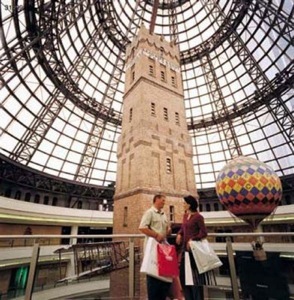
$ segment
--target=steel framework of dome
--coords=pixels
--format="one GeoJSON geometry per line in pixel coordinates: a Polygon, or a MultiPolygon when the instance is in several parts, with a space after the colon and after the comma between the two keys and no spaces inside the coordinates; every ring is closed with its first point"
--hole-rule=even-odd
{"type": "Polygon", "coordinates": [[[112,1],[108,0],[86,1],[1,0],[0,13],[0,83],[1,123],[0,150],[1,156],[37,171],[84,184],[103,186],[114,184],[116,176],[116,155],[117,139],[120,134],[125,75],[124,68],[125,47],[136,34],[142,23],[152,32],[178,44],[181,55],[181,65],[187,121],[194,149],[193,159],[197,189],[213,188],[218,173],[227,161],[238,155],[251,156],[268,164],[281,176],[294,175],[294,62],[294,0],[154,0],[112,1]]]}

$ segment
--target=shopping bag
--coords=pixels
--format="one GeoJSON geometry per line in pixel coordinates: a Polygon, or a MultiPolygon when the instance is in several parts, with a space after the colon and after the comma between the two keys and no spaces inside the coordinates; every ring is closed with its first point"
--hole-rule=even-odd
{"type": "Polygon", "coordinates": [[[189,253],[190,252],[185,251],[184,263],[185,277],[185,285],[194,285],[193,277],[192,273],[191,264],[189,253]]]}
{"type": "Polygon", "coordinates": [[[219,267],[222,266],[222,263],[218,257],[209,243],[207,239],[203,239],[200,241],[191,241],[189,242],[192,253],[199,273],[200,274],[219,267]]]}
{"type": "Polygon", "coordinates": [[[179,275],[178,261],[177,256],[176,249],[174,245],[166,244],[159,244],[158,242],[157,247],[158,268],[158,274],[161,276],[169,276],[174,277],[179,275]]]}
{"type": "Polygon", "coordinates": [[[154,277],[160,280],[167,282],[172,282],[173,278],[172,277],[164,276],[160,276],[158,273],[158,268],[157,249],[157,245],[158,243],[154,238],[148,237],[145,248],[144,253],[144,254],[141,266],[140,271],[141,272],[154,277]]]}

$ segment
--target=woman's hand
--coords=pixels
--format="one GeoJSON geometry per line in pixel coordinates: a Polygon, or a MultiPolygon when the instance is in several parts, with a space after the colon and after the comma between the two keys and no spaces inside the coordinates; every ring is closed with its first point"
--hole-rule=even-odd
{"type": "Polygon", "coordinates": [[[179,245],[182,243],[182,237],[179,233],[176,237],[176,244],[179,245]]]}
{"type": "Polygon", "coordinates": [[[187,251],[190,251],[191,247],[190,246],[190,241],[192,241],[192,239],[190,239],[187,243],[186,247],[187,251]]]}

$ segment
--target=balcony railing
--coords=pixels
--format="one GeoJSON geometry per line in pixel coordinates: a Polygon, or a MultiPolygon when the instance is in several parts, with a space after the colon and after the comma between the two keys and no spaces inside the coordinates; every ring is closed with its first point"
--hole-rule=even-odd
{"type": "MultiPolygon", "coordinates": [[[[136,234],[132,235],[22,235],[0,236],[0,288],[1,292],[0,299],[32,299],[37,300],[64,299],[147,299],[137,287],[144,277],[139,271],[142,255],[142,246],[143,235],[136,234]],[[118,283],[127,282],[121,289],[117,290],[118,283]]],[[[267,233],[260,232],[256,233],[211,233],[208,238],[214,249],[223,262],[223,266],[215,270],[215,284],[204,286],[204,292],[206,299],[232,299],[236,300],[247,299],[294,299],[294,249],[293,245],[294,233],[285,232],[267,233]],[[267,256],[265,260],[259,260],[253,256],[253,246],[257,240],[262,243],[267,256]],[[271,284],[275,287],[274,293],[271,284]]],[[[174,236],[172,235],[169,240],[173,243],[174,236]]]]}

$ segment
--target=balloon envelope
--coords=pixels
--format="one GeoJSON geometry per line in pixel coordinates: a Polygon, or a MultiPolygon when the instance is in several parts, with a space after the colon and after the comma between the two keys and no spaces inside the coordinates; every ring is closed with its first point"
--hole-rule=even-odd
{"type": "Polygon", "coordinates": [[[264,218],[272,213],[279,204],[282,197],[282,186],[279,178],[272,168],[268,166],[264,163],[249,157],[240,156],[229,162],[220,172],[216,181],[216,190],[219,200],[226,209],[234,215],[244,220],[255,228],[264,218]]]}

